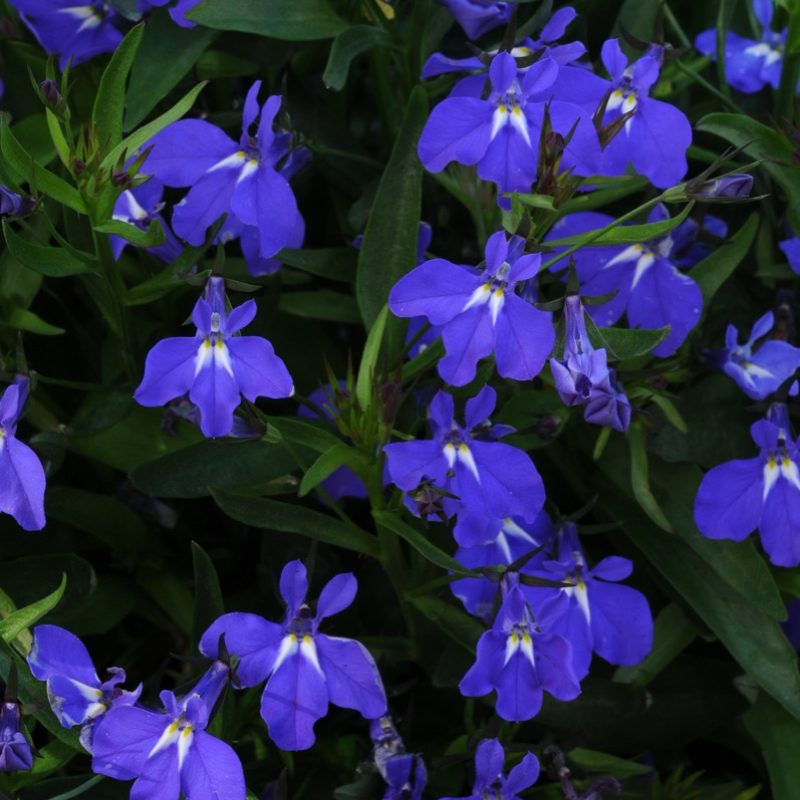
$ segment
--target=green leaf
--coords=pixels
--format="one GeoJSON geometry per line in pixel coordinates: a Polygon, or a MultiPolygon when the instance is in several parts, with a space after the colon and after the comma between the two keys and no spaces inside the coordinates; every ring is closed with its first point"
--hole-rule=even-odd
{"type": "Polygon", "coordinates": [[[347,27],[347,23],[335,13],[330,3],[325,0],[269,0],[268,4],[261,0],[238,0],[232,5],[229,0],[204,0],[186,14],[187,18],[202,25],[221,30],[233,30],[288,41],[310,41],[335,37],[347,27]]]}
{"type": "Polygon", "coordinates": [[[355,280],[357,252],[352,246],[343,248],[297,249],[286,248],[278,252],[276,258],[286,265],[319,277],[346,283],[351,283],[355,280]]]}
{"type": "Polygon", "coordinates": [[[15,640],[19,635],[38,621],[54,608],[60,601],[64,594],[67,583],[67,575],[63,573],[60,585],[52,593],[33,603],[15,611],[0,621],[0,637],[8,644],[15,640]]]}
{"type": "Polygon", "coordinates": [[[178,84],[191,70],[200,56],[217,35],[215,31],[202,27],[184,28],[176,25],[165,9],[155,9],[150,14],[141,44],[132,67],[126,100],[126,110],[123,127],[127,132],[140,123],[178,84]]]}
{"type": "Polygon", "coordinates": [[[793,148],[789,140],[782,134],[746,115],[727,113],[712,113],[702,118],[695,126],[697,130],[717,135],[737,147],[744,147],[744,151],[750,158],[763,160],[762,167],[785,192],[788,202],[787,214],[794,228],[800,232],[800,168],[793,161],[793,148]]]}
{"type": "Polygon", "coordinates": [[[388,46],[391,42],[387,33],[383,28],[371,25],[356,25],[341,32],[334,40],[322,78],[326,87],[338,91],[345,86],[352,61],[361,54],[377,46],[388,46]]]}
{"type": "Polygon", "coordinates": [[[63,335],[66,331],[62,328],[49,324],[36,314],[26,309],[18,308],[14,308],[0,320],[0,324],[4,327],[28,332],[40,335],[50,336],[63,335]]]}
{"type": "Polygon", "coordinates": [[[606,349],[610,358],[622,361],[639,357],[648,354],[668,336],[670,331],[670,326],[653,329],[596,328],[587,314],[586,318],[588,334],[594,345],[606,349]]]}
{"type": "Polygon", "coordinates": [[[692,207],[693,203],[688,203],[677,215],[661,221],[630,225],[620,224],[597,237],[597,232],[600,228],[560,239],[546,242],[548,247],[568,247],[588,243],[588,246],[595,246],[617,244],[628,244],[644,242],[664,236],[683,222],[687,217],[692,207]]]}
{"type": "Polygon", "coordinates": [[[196,541],[191,542],[194,583],[194,599],[192,628],[193,636],[193,643],[197,644],[205,631],[211,624],[225,612],[223,597],[217,573],[212,560],[208,554],[196,541]]]}
{"type": "Polygon", "coordinates": [[[446,601],[436,596],[409,596],[409,602],[444,633],[471,653],[475,653],[475,648],[478,640],[485,630],[484,626],[476,619],[472,617],[451,601],[446,601]]]}
{"type": "Polygon", "coordinates": [[[426,91],[418,86],[412,92],[389,161],[381,179],[365,232],[363,244],[359,254],[356,283],[356,296],[365,326],[370,329],[387,301],[390,289],[401,277],[415,266],[417,258],[418,229],[421,210],[422,166],[417,155],[417,143],[427,117],[428,105],[426,91]]]}
{"type": "Polygon", "coordinates": [[[188,636],[192,631],[194,605],[192,596],[185,582],[173,573],[165,570],[143,565],[137,572],[136,581],[155,603],[178,628],[188,636]]]}
{"type": "Polygon", "coordinates": [[[349,466],[357,475],[363,470],[364,464],[363,458],[357,449],[340,442],[320,455],[308,469],[303,477],[298,490],[298,496],[303,497],[315,488],[334,472],[342,466],[349,466]]]}
{"type": "Polygon", "coordinates": [[[643,661],[634,666],[620,667],[616,670],[613,680],[618,683],[625,683],[637,686],[646,686],[671,663],[697,637],[697,628],[676,603],[669,603],[658,615],[654,624],[653,649],[643,661]]]}
{"type": "Polygon", "coordinates": [[[375,537],[355,526],[348,524],[337,518],[294,504],[269,499],[238,495],[215,489],[211,493],[221,510],[228,516],[237,521],[260,529],[299,534],[321,542],[375,557],[379,556],[379,547],[375,537]]]}
{"type": "Polygon", "coordinates": [[[703,295],[704,304],[707,309],[713,297],[726,280],[730,277],[748,253],[758,231],[759,215],[754,212],[731,238],[731,239],[715,249],[709,255],[694,266],[691,271],[691,277],[699,286],[703,295]]]}
{"type": "Polygon", "coordinates": [[[800,15],[796,10],[789,13],[788,21],[789,23],[784,44],[784,55],[778,90],[775,96],[774,120],[787,120],[793,117],[795,110],[794,102],[797,92],[798,79],[800,78],[800,15]]]}
{"type": "Polygon", "coordinates": [[[652,767],[608,754],[582,748],[575,748],[566,753],[568,759],[581,770],[592,773],[602,773],[612,775],[618,778],[622,779],[639,775],[645,775],[652,772],[652,767]]]}
{"type": "Polygon", "coordinates": [[[281,295],[279,302],[279,311],[301,317],[347,323],[357,323],[361,321],[356,301],[349,295],[326,289],[321,289],[316,291],[286,292],[281,295]]]}
{"type": "Polygon", "coordinates": [[[101,150],[105,152],[115,147],[122,139],[123,120],[126,93],[125,89],[128,76],[133,65],[144,31],[144,23],[139,23],[128,32],[114,51],[101,77],[94,103],[91,120],[95,128],[101,150]]]}
{"type": "Polygon", "coordinates": [[[146,230],[119,220],[112,220],[93,226],[95,230],[101,233],[118,236],[138,247],[145,248],[154,247],[161,244],[165,241],[165,232],[160,220],[156,218],[151,220],[146,230]]]}
{"type": "Polygon", "coordinates": [[[0,151],[4,157],[5,165],[14,171],[19,179],[28,183],[32,194],[41,192],[80,214],[87,214],[88,210],[79,192],[65,181],[36,162],[26,151],[11,131],[8,122],[8,115],[4,113],[0,122],[0,151]]]}
{"type": "Polygon", "coordinates": [[[760,693],[756,703],[743,717],[744,724],[748,732],[757,742],[765,760],[770,779],[771,797],[775,800],[796,800],[797,788],[800,783],[800,760],[796,757],[800,749],[800,721],[792,716],[770,697],[760,693]]]}
{"type": "Polygon", "coordinates": [[[270,433],[277,433],[278,441],[282,439],[290,443],[303,446],[319,453],[323,453],[341,443],[341,439],[329,430],[329,423],[322,421],[302,420],[289,417],[269,417],[270,433]]]}
{"type": "Polygon", "coordinates": [[[641,507],[655,524],[668,533],[672,533],[673,529],[657,502],[651,490],[649,482],[649,469],[648,456],[646,448],[646,433],[638,421],[631,425],[628,432],[631,460],[631,484],[634,496],[641,507]]]}
{"type": "Polygon", "coordinates": [[[132,470],[130,477],[136,488],[148,495],[161,497],[190,498],[209,496],[211,488],[237,488],[262,485],[297,470],[297,464],[288,451],[279,445],[256,441],[240,442],[207,440],[189,446],[138,465],[132,470]]]}
{"type": "Polygon", "coordinates": [[[205,86],[205,82],[201,82],[191,90],[173,106],[155,119],[138,129],[125,138],[105,156],[101,164],[102,168],[108,169],[114,166],[125,156],[135,153],[138,149],[171,123],[183,117],[192,107],[197,97],[205,86]]]}
{"type": "MultiPolygon", "coordinates": [[[[767,615],[724,579],[680,536],[668,535],[654,527],[628,498],[623,484],[627,458],[620,442],[610,442],[599,464],[605,479],[600,503],[620,522],[629,538],[717,636],[745,671],[794,716],[800,719],[800,675],[797,664],[797,655],[776,621],[767,615]]],[[[690,509],[693,498],[684,498],[683,505],[690,509]]]]}
{"type": "Polygon", "coordinates": [[[38,273],[50,277],[66,277],[83,273],[91,272],[90,265],[93,258],[86,253],[86,260],[81,260],[64,248],[41,245],[25,239],[15,232],[8,220],[3,220],[2,227],[6,243],[10,252],[20,263],[38,273]]]}
{"type": "Polygon", "coordinates": [[[395,513],[388,511],[373,511],[373,516],[377,524],[392,531],[406,541],[426,559],[437,566],[450,572],[465,576],[478,576],[475,572],[466,568],[452,557],[431,543],[427,537],[400,519],[395,513]]]}
{"type": "Polygon", "coordinates": [[[375,379],[375,373],[389,313],[388,307],[384,306],[371,326],[364,349],[359,367],[356,384],[356,397],[362,410],[367,411],[370,407],[373,396],[373,387],[375,379]]]}

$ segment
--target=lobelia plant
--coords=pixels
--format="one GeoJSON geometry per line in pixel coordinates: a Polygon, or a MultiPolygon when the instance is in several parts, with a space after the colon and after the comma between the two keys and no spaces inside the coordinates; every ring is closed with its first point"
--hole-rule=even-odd
{"type": "Polygon", "coordinates": [[[0,797],[18,800],[281,800],[323,797],[396,800],[600,800],[604,797],[796,800],[791,764],[800,743],[800,670],[797,659],[800,550],[797,306],[800,161],[797,130],[800,24],[792,2],[709,3],[440,0],[235,0],[10,0],[0,11],[0,213],[4,242],[0,267],[0,797]]]}

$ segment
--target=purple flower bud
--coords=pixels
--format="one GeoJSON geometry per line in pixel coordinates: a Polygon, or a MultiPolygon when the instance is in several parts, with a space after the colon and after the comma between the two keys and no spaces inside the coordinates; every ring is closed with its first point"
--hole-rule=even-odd
{"type": "Polygon", "coordinates": [[[63,97],[56,83],[51,79],[45,79],[39,83],[39,87],[43,99],[50,108],[55,110],[63,105],[63,97]]]}
{"type": "Polygon", "coordinates": [[[693,199],[703,201],[727,201],[749,197],[751,193],[753,184],[753,176],[746,174],[733,174],[716,179],[704,181],[696,185],[688,185],[686,195],[693,199]]]}
{"type": "Polygon", "coordinates": [[[20,708],[18,702],[8,701],[0,704],[0,772],[26,771],[31,769],[33,757],[30,745],[20,729],[20,708]]]}
{"type": "Polygon", "coordinates": [[[35,208],[37,201],[31,197],[22,197],[4,186],[0,186],[0,216],[19,216],[31,213],[35,208]]]}

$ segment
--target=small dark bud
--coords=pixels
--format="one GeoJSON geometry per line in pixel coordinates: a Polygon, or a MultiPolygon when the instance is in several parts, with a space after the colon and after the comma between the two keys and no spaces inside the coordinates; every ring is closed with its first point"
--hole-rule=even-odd
{"type": "Polygon", "coordinates": [[[730,202],[750,197],[753,185],[753,176],[746,174],[734,174],[723,177],[704,181],[696,185],[691,182],[686,186],[686,196],[692,199],[702,201],[709,201],[730,202]]]}
{"type": "Polygon", "coordinates": [[[79,159],[75,159],[73,162],[73,170],[75,175],[79,175],[83,174],[86,170],[86,164],[83,160],[79,159]]]}
{"type": "Polygon", "coordinates": [[[35,209],[38,202],[35,198],[21,196],[4,186],[0,186],[0,216],[22,216],[32,213],[35,209]]]}
{"type": "Polygon", "coordinates": [[[51,78],[40,81],[39,86],[42,98],[49,107],[54,110],[60,109],[63,105],[63,97],[56,83],[51,78]]]}
{"type": "Polygon", "coordinates": [[[110,180],[113,185],[127,190],[132,184],[132,178],[126,171],[112,173],[110,180]]]}
{"type": "Polygon", "coordinates": [[[553,415],[549,415],[541,418],[535,426],[535,434],[544,441],[548,441],[554,438],[558,431],[561,424],[559,417],[553,415]]]}

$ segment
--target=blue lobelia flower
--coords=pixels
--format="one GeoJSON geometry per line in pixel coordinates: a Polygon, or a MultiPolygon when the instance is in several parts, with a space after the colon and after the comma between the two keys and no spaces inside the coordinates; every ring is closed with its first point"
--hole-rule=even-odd
{"type": "MultiPolygon", "coordinates": [[[[557,41],[563,37],[569,24],[576,18],[577,13],[572,7],[565,7],[556,11],[550,19],[543,26],[536,39],[526,38],[510,51],[511,55],[516,58],[525,58],[537,53],[540,57],[547,56],[559,65],[565,65],[581,57],[587,49],[580,41],[560,44],[557,41]]],[[[473,56],[465,58],[450,58],[441,53],[434,53],[427,59],[420,76],[424,79],[447,73],[472,71],[485,72],[485,66],[479,57],[473,56]]],[[[482,89],[482,84],[470,79],[469,85],[475,83],[482,89]]],[[[461,93],[463,85],[456,92],[461,93]]],[[[497,51],[489,51],[493,56],[497,51]]]]}
{"type": "Polygon", "coordinates": [[[783,252],[791,269],[796,273],[800,275],[800,238],[794,236],[779,243],[779,247],[783,252]]]}
{"type": "MultiPolygon", "coordinates": [[[[458,547],[454,557],[460,564],[471,569],[498,565],[509,566],[515,561],[539,549],[539,553],[531,557],[520,569],[520,573],[528,573],[547,557],[543,547],[555,534],[552,522],[545,511],[541,511],[532,524],[510,519],[503,520],[501,528],[494,542],[468,547],[458,547]]],[[[474,578],[462,578],[450,583],[451,591],[462,603],[468,612],[480,618],[488,625],[494,617],[497,607],[500,581],[484,577],[474,578]]]]}
{"type": "Polygon", "coordinates": [[[604,348],[596,349],[590,343],[586,328],[583,303],[578,295],[565,298],[564,313],[566,331],[563,358],[551,358],[550,364],[556,390],[566,406],[585,406],[584,417],[589,422],[610,427],[623,433],[630,424],[631,408],[627,397],[616,382],[615,372],[607,366],[607,352],[604,348]]]}
{"type": "Polygon", "coordinates": [[[427,782],[427,771],[423,759],[417,754],[408,752],[390,717],[384,716],[370,722],[370,735],[374,744],[373,753],[373,761],[376,768],[387,784],[382,800],[421,800],[423,791],[427,782]]]}
{"type": "MultiPolygon", "coordinates": [[[[142,185],[123,191],[115,204],[113,215],[113,219],[133,225],[141,230],[146,230],[153,220],[160,220],[165,233],[165,241],[157,246],[146,248],[147,251],[164,262],[171,262],[181,253],[183,249],[161,214],[164,205],[162,201],[163,193],[163,184],[152,178],[142,185]]],[[[109,239],[114,259],[118,260],[125,247],[131,243],[119,236],[111,235],[109,239]]]]}
{"type": "Polygon", "coordinates": [[[747,396],[755,400],[762,400],[774,392],[800,368],[800,349],[783,340],[771,339],[764,342],[753,352],[757,342],[768,334],[774,326],[774,313],[768,312],[754,323],[748,340],[743,344],[738,344],[739,332],[735,326],[729,325],[726,331],[726,346],[718,355],[721,369],[735,381],[747,396]]]}
{"type": "Polygon", "coordinates": [[[306,750],[315,742],[314,724],[327,714],[329,703],[358,711],[367,719],[376,719],[386,713],[386,696],[375,662],[364,646],[355,640],[321,634],[318,629],[323,620],[350,607],[357,590],[357,581],[351,573],[340,574],[331,579],[320,594],[315,614],[305,602],[308,588],[306,567],[299,561],[291,561],[283,568],[279,589],[288,609],[283,624],[277,624],[251,613],[228,613],[217,619],[203,635],[200,644],[201,653],[215,657],[220,637],[224,635],[227,651],[240,658],[233,684],[242,688],[255,686],[266,680],[261,705],[261,714],[276,745],[283,750],[306,750]]]}
{"type": "MultiPolygon", "coordinates": [[[[600,296],[616,292],[615,296],[606,303],[589,306],[586,310],[597,325],[604,326],[614,325],[625,313],[632,327],[653,328],[670,326],[670,334],[651,352],[664,358],[675,353],[699,320],[702,310],[702,294],[696,282],[678,268],[693,265],[707,253],[704,246],[697,247],[696,239],[702,234],[725,234],[725,227],[719,228],[714,218],[705,218],[703,228],[689,219],[663,237],[648,242],[618,246],[583,247],[573,254],[583,296],[600,296]]],[[[581,212],[568,215],[554,225],[544,241],[552,241],[602,228],[613,221],[612,217],[598,212],[581,212]]],[[[649,215],[648,222],[659,222],[669,217],[664,205],[657,205],[649,215]]],[[[564,269],[567,263],[563,261],[553,269],[564,269]]]]}
{"type": "Polygon", "coordinates": [[[505,754],[502,744],[496,739],[488,739],[480,741],[475,754],[475,777],[472,793],[466,798],[442,798],[442,800],[487,800],[494,798],[505,800],[519,800],[518,795],[534,784],[538,779],[540,769],[538,759],[531,753],[526,753],[522,760],[506,776],[505,769],[505,754]]]}
{"type": "Polygon", "coordinates": [[[262,82],[256,81],[249,90],[244,104],[242,136],[238,144],[219,128],[203,120],[181,120],[170,125],[151,140],[152,148],[144,168],[167,186],[191,186],[189,193],[175,208],[172,220],[175,233],[194,246],[202,244],[208,227],[224,214],[228,214],[227,239],[241,234],[246,259],[249,263],[262,258],[270,265],[274,256],[284,247],[300,247],[305,228],[293,192],[281,168],[291,173],[306,156],[291,157],[288,134],[273,131],[273,123],[281,104],[281,97],[273,94],[260,108],[257,97],[262,82]],[[256,134],[250,131],[261,114],[256,134]]]}
{"type": "MultiPolygon", "coordinates": [[[[778,89],[782,68],[786,37],[786,30],[775,32],[771,27],[774,10],[774,0],[752,0],[752,6],[756,18],[762,26],[762,33],[758,40],[742,37],[730,31],[725,33],[724,58],[726,79],[733,88],[745,93],[759,92],[766,84],[778,89]]],[[[695,38],[695,46],[699,51],[715,60],[717,56],[717,32],[714,28],[702,32],[695,38]]]]}
{"type": "Polygon", "coordinates": [[[735,460],[718,465],[707,472],[702,481],[695,499],[694,518],[700,532],[709,538],[743,540],[755,530],[759,529],[762,544],[772,563],[778,566],[790,567],[800,565],[800,480],[798,442],[792,438],[787,406],[781,403],[772,403],[768,411],[768,417],[751,425],[751,436],[760,449],[759,455],[751,459],[735,460]]]}
{"type": "Polygon", "coordinates": [[[482,635],[478,642],[475,662],[460,682],[459,689],[462,695],[469,697],[479,697],[496,690],[496,713],[506,721],[523,721],[533,718],[540,710],[544,691],[563,701],[575,699],[580,694],[580,686],[572,666],[572,649],[570,643],[560,635],[547,632],[552,614],[557,614],[556,605],[547,613],[543,612],[535,619],[519,585],[513,584],[507,590],[499,612],[491,628],[482,635]]]}
{"type": "Polygon", "coordinates": [[[588,673],[593,651],[614,665],[631,665],[639,663],[652,649],[653,625],[651,612],[645,596],[633,588],[616,584],[631,574],[633,566],[630,560],[616,556],[605,557],[591,569],[587,564],[574,523],[568,523],[558,532],[555,560],[543,560],[529,571],[532,575],[569,585],[564,588],[522,585],[522,590],[536,612],[549,608],[554,596],[562,595],[569,598],[561,613],[553,616],[548,625],[547,631],[562,635],[572,646],[572,663],[576,676],[581,679],[588,673]]]}
{"type": "Polygon", "coordinates": [[[111,4],[105,0],[10,0],[12,6],[18,10],[23,20],[46,51],[56,53],[59,57],[59,64],[62,72],[70,60],[74,66],[97,55],[115,50],[124,36],[116,26],[124,21],[111,4]]]}
{"type": "Polygon", "coordinates": [[[601,152],[591,116],[579,106],[551,98],[550,88],[558,76],[559,65],[546,55],[524,70],[519,70],[513,55],[501,51],[492,60],[489,70],[490,91],[485,100],[480,89],[484,81],[478,76],[477,85],[469,84],[470,93],[447,97],[433,109],[419,140],[418,154],[427,170],[436,173],[453,161],[469,166],[477,165],[478,177],[496,183],[499,192],[528,192],[537,176],[540,139],[547,109],[549,123],[554,131],[564,136],[573,131],[560,165],[563,170],[572,169],[578,176],[598,174],[601,152]]]}
{"type": "MultiPolygon", "coordinates": [[[[14,192],[4,185],[0,185],[0,217],[5,216],[16,216],[29,214],[36,208],[37,200],[31,197],[24,197],[14,192]]],[[[2,96],[1,86],[0,88],[0,96],[2,96]]]]}
{"type": "Polygon", "coordinates": [[[444,514],[448,517],[457,516],[454,534],[457,542],[465,547],[495,541],[506,517],[517,517],[526,522],[533,522],[544,505],[545,494],[542,480],[531,459],[525,452],[510,445],[492,440],[493,434],[486,421],[495,408],[497,393],[488,385],[466,403],[465,428],[454,420],[454,404],[452,396],[439,391],[431,402],[429,409],[433,438],[388,444],[384,448],[387,458],[388,479],[405,492],[410,492],[426,482],[449,494],[442,499],[444,514]]]}
{"type": "Polygon", "coordinates": [[[163,713],[132,706],[116,707],[107,713],[95,732],[92,766],[93,772],[121,780],[135,780],[131,792],[131,800],[178,800],[180,794],[188,798],[214,798],[218,800],[244,800],[246,795],[244,776],[239,758],[230,746],[206,731],[213,708],[228,680],[229,671],[226,664],[216,661],[189,694],[179,700],[172,691],[162,691],[160,695],[164,708],[163,713]]]}
{"type": "Polygon", "coordinates": [[[262,337],[235,335],[252,321],[257,309],[253,299],[227,312],[223,278],[210,277],[203,298],[198,299],[191,318],[197,330],[196,335],[163,339],[152,348],[146,359],[144,376],[133,397],[143,406],[158,407],[188,392],[190,400],[200,409],[202,433],[208,437],[227,436],[232,430],[235,410],[243,397],[253,403],[258,397],[282,398],[291,396],[294,390],[291,377],[270,343],[262,337]]]}
{"type": "Polygon", "coordinates": [[[393,313],[402,317],[425,317],[433,325],[441,326],[446,356],[439,361],[438,372],[450,385],[463,386],[474,378],[479,360],[493,353],[500,376],[527,381],[539,373],[552,349],[555,337],[550,314],[540,311],[517,295],[516,285],[535,277],[542,259],[539,254],[524,254],[525,239],[516,235],[507,240],[504,232],[497,232],[487,240],[485,268],[481,271],[440,259],[426,261],[399,280],[390,292],[389,306],[393,313]]]}
{"type": "Polygon", "coordinates": [[[108,670],[111,676],[105,681],[101,681],[85,645],[71,632],[54,625],[38,625],[33,630],[33,645],[27,659],[31,672],[35,678],[47,682],[48,699],[56,717],[65,728],[82,725],[81,740],[87,750],[91,751],[91,744],[96,721],[113,707],[133,705],[137,701],[142,689],[141,685],[132,691],[123,690],[120,685],[125,681],[125,671],[115,666],[108,670]]]}
{"type": "MultiPolygon", "coordinates": [[[[185,18],[186,13],[199,4],[200,0],[178,0],[173,6],[169,8],[169,13],[175,23],[182,27],[194,27],[195,23],[185,18]]],[[[172,0],[137,0],[137,9],[141,12],[149,11],[153,8],[166,6],[171,4],[172,0]]]]}
{"type": "Polygon", "coordinates": [[[439,0],[439,2],[447,8],[470,39],[478,39],[484,34],[508,22],[513,8],[513,3],[493,0],[439,0]]]}
{"type": "Polygon", "coordinates": [[[45,526],[44,499],[46,480],[44,469],[38,457],[30,447],[16,438],[16,428],[29,394],[29,381],[26,376],[15,376],[14,382],[8,386],[0,397],[0,513],[10,514],[24,530],[40,530],[45,526]]]}
{"type": "Polygon", "coordinates": [[[20,707],[18,702],[6,700],[0,703],[0,772],[28,771],[33,767],[33,757],[30,744],[21,730],[20,723],[20,707]]]}

